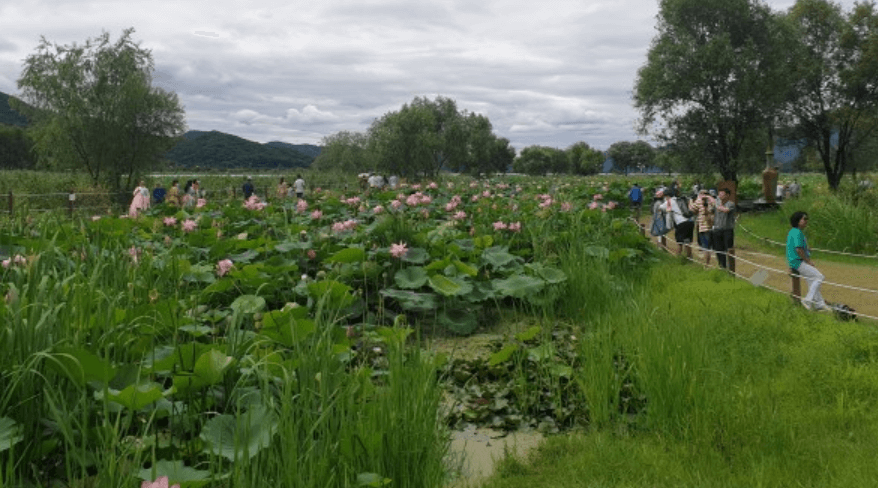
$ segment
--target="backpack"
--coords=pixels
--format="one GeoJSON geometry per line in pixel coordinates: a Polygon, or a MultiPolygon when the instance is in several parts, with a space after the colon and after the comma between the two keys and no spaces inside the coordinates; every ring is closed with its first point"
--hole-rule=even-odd
{"type": "Polygon", "coordinates": [[[630,193],[630,198],[632,202],[641,202],[642,200],[642,192],[640,188],[638,187],[633,187],[630,193]]]}
{"type": "Polygon", "coordinates": [[[681,213],[683,217],[688,219],[693,217],[693,213],[689,206],[689,199],[684,196],[678,196],[677,199],[677,203],[680,209],[681,213]]]}

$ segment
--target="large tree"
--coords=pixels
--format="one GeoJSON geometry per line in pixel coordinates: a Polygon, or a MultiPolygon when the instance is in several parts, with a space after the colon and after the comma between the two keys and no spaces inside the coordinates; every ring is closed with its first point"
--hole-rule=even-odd
{"type": "Polygon", "coordinates": [[[568,162],[568,169],[571,173],[579,175],[592,175],[602,172],[604,162],[606,158],[602,152],[589,146],[586,142],[580,141],[568,147],[565,151],[568,162]]]}
{"type": "Polygon", "coordinates": [[[726,179],[737,180],[737,173],[743,167],[742,152],[747,140],[759,135],[754,129],[767,127],[777,112],[783,96],[784,74],[788,60],[784,25],[768,7],[756,0],[661,0],[657,26],[658,34],[652,42],[646,63],[638,72],[634,93],[635,106],[641,113],[640,133],[650,134],[664,145],[674,146],[676,151],[686,151],[708,160],[726,179]]]}
{"type": "Polygon", "coordinates": [[[410,103],[405,105],[398,111],[388,113],[373,122],[368,133],[370,150],[375,158],[377,170],[401,175],[431,177],[443,170],[467,172],[475,174],[502,171],[501,165],[509,165],[508,141],[498,140],[492,132],[491,125],[487,117],[458,110],[455,100],[443,97],[432,100],[425,97],[417,97],[410,103]]]}
{"type": "Polygon", "coordinates": [[[140,173],[160,162],[160,158],[185,130],[184,112],[176,94],[152,86],[153,61],[150,51],[143,48],[132,39],[133,29],[126,29],[114,43],[107,32],[80,45],[59,45],[42,38],[36,52],[26,58],[18,85],[25,103],[15,108],[28,112],[33,123],[31,130],[39,157],[52,166],[85,170],[96,184],[105,184],[114,189],[133,186],[140,173]]]}
{"type": "Polygon", "coordinates": [[[369,139],[366,133],[342,131],[323,138],[321,152],[312,164],[313,168],[323,171],[330,170],[335,170],[350,173],[356,173],[370,171],[375,169],[375,161],[372,153],[368,148],[369,139]]]}
{"type": "Polygon", "coordinates": [[[615,167],[627,174],[632,171],[642,172],[643,170],[654,166],[654,162],[656,154],[654,148],[646,141],[639,140],[634,142],[622,141],[614,143],[607,149],[607,157],[611,158],[615,167]]]}
{"type": "Polygon", "coordinates": [[[858,3],[847,16],[839,5],[825,0],[798,0],[787,15],[795,30],[798,48],[795,52],[796,64],[793,72],[791,95],[786,106],[786,114],[819,156],[830,188],[836,189],[850,164],[853,152],[861,142],[869,141],[878,124],[878,16],[873,3],[858,3]]]}
{"type": "Polygon", "coordinates": [[[560,149],[544,146],[534,145],[523,148],[520,153],[513,163],[513,170],[518,173],[522,173],[530,175],[545,175],[548,173],[565,173],[568,162],[568,157],[566,153],[560,149]]]}

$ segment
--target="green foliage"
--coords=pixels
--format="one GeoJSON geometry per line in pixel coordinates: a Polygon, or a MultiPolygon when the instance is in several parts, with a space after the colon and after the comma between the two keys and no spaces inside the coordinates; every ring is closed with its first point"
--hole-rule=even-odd
{"type": "Polygon", "coordinates": [[[134,187],[133,182],[141,173],[157,164],[160,156],[173,145],[174,139],[185,129],[184,112],[176,95],[152,86],[153,63],[151,53],[132,40],[133,29],[126,29],[116,42],[111,42],[108,32],[87,41],[82,45],[60,46],[42,38],[36,53],[26,57],[22,74],[18,81],[23,100],[31,105],[16,104],[17,109],[26,111],[33,121],[31,129],[40,159],[55,168],[71,168],[84,171],[90,175],[94,184],[102,183],[113,189],[134,187]]]}
{"type": "Polygon", "coordinates": [[[570,161],[564,151],[556,148],[541,146],[530,146],[523,149],[520,154],[513,162],[513,171],[530,175],[545,175],[548,173],[568,173],[570,161]]]}
{"type": "Polygon", "coordinates": [[[613,159],[614,167],[622,169],[626,173],[634,171],[638,171],[642,172],[644,168],[649,168],[655,165],[656,152],[648,142],[644,141],[640,141],[630,142],[625,141],[612,144],[607,151],[607,157],[613,159]]]}
{"type": "Polygon", "coordinates": [[[0,125],[0,168],[5,169],[33,169],[36,164],[36,159],[33,151],[34,147],[34,143],[25,130],[19,127],[0,125]]]}
{"type": "Polygon", "coordinates": [[[27,118],[21,113],[13,108],[10,103],[11,97],[7,94],[0,92],[0,126],[5,125],[21,127],[25,127],[29,124],[27,118]]]}

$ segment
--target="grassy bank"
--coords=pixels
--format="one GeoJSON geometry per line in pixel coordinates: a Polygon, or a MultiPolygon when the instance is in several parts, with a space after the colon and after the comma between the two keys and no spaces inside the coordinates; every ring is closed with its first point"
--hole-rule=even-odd
{"type": "Polygon", "coordinates": [[[810,486],[831,487],[874,486],[878,479],[874,453],[878,445],[878,333],[859,324],[838,322],[829,316],[808,314],[790,306],[788,299],[721,275],[665,263],[652,272],[643,296],[594,322],[584,333],[584,380],[591,383],[592,430],[551,438],[529,461],[506,460],[486,487],[527,487],[569,486],[610,487],[645,486],[810,486]],[[618,408],[622,391],[632,391],[645,403],[639,414],[629,415],[618,408]],[[625,390],[617,372],[622,363],[634,388],[625,390]]]}

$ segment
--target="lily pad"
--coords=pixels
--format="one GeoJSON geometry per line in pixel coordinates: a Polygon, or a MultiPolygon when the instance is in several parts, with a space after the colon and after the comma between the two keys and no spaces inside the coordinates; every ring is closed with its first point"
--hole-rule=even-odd
{"type": "Polygon", "coordinates": [[[231,461],[246,459],[251,459],[262,449],[269,446],[272,438],[277,429],[278,421],[277,415],[267,407],[257,406],[236,416],[224,414],[214,417],[205,424],[200,436],[206,443],[205,451],[214,454],[222,456],[231,461]]]}
{"type": "Polygon", "coordinates": [[[425,285],[428,280],[428,276],[426,270],[421,267],[414,266],[398,270],[394,276],[394,281],[398,287],[405,289],[416,289],[425,285]]]}

